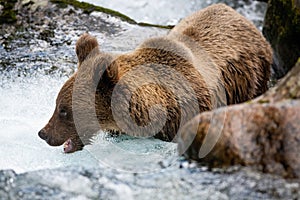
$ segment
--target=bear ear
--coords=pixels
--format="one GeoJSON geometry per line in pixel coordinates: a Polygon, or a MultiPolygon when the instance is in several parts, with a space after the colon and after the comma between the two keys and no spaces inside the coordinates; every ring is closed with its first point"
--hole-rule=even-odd
{"type": "Polygon", "coordinates": [[[83,61],[88,57],[90,57],[98,54],[99,52],[100,54],[99,46],[96,38],[92,36],[87,33],[83,33],[76,43],[76,52],[78,59],[78,66],[80,67],[83,61]]]}

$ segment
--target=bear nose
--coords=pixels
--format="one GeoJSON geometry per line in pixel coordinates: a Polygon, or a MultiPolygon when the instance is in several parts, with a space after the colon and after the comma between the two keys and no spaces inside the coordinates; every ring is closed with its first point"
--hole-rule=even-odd
{"type": "Polygon", "coordinates": [[[40,138],[47,141],[48,139],[48,137],[44,129],[40,130],[38,134],[40,138]]]}

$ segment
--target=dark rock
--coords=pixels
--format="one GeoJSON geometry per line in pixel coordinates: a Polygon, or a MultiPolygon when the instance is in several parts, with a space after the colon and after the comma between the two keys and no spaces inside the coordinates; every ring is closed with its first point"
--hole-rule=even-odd
{"type": "Polygon", "coordinates": [[[17,12],[15,8],[15,4],[16,4],[18,0],[9,0],[11,1],[5,0],[0,0],[0,24],[9,23],[13,23],[17,21],[17,12]]]}
{"type": "Polygon", "coordinates": [[[262,171],[281,175],[285,177],[294,178],[300,178],[300,110],[300,62],[298,62],[291,72],[276,86],[262,96],[253,101],[242,104],[218,109],[214,111],[203,113],[197,116],[182,129],[182,135],[179,144],[180,150],[184,149],[189,142],[190,138],[194,138],[192,144],[184,153],[185,157],[201,161],[212,167],[221,167],[239,164],[246,166],[251,166],[262,171]],[[215,145],[210,152],[208,144],[215,145]],[[198,133],[192,131],[198,129],[198,133]]]}
{"type": "Polygon", "coordinates": [[[299,0],[270,0],[264,22],[263,32],[266,37],[270,42],[275,54],[275,62],[274,69],[276,78],[281,78],[293,67],[297,60],[300,56],[300,4],[299,0]]]}

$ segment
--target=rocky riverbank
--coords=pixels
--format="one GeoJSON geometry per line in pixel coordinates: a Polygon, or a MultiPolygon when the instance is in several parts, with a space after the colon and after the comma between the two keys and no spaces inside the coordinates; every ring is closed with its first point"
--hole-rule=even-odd
{"type": "Polygon", "coordinates": [[[0,171],[0,193],[1,199],[23,199],[25,200],[46,199],[52,200],[76,198],[83,199],[109,199],[113,200],[126,199],[141,199],[145,200],[158,199],[216,199],[223,200],[230,199],[234,200],[247,199],[297,199],[300,195],[300,188],[298,183],[290,183],[285,180],[265,174],[258,173],[246,168],[233,168],[226,170],[222,170],[216,169],[211,171],[206,168],[194,167],[190,167],[178,168],[180,166],[163,169],[159,172],[148,174],[138,174],[124,173],[106,168],[100,165],[93,169],[78,167],[69,167],[64,169],[44,170],[21,174],[15,174],[12,170],[0,171]]]}
{"type": "Polygon", "coordinates": [[[252,101],[243,104],[231,106],[200,114],[188,123],[183,129],[182,141],[180,145],[184,146],[185,138],[194,132],[189,131],[198,126],[198,132],[193,143],[185,153],[186,157],[202,161],[213,167],[221,167],[239,164],[246,166],[252,166],[259,170],[270,173],[278,174],[285,177],[294,178],[300,178],[300,156],[298,153],[300,150],[300,128],[299,124],[300,118],[300,60],[293,69],[288,73],[284,79],[268,91],[263,95],[252,101]],[[213,149],[206,157],[199,159],[200,148],[203,144],[205,137],[210,135],[215,136],[220,134],[220,137],[213,149]]]}

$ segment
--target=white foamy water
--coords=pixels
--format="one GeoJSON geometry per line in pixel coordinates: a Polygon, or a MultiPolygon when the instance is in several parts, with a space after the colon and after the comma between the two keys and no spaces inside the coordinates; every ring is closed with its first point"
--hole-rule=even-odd
{"type": "Polygon", "coordinates": [[[87,166],[92,167],[100,164],[109,167],[123,171],[134,172],[146,172],[155,170],[160,168],[159,163],[164,161],[172,156],[176,155],[176,144],[168,143],[153,139],[137,139],[125,137],[113,138],[109,137],[102,133],[95,140],[95,144],[85,147],[83,151],[70,154],[63,153],[63,147],[51,147],[38,137],[38,132],[47,122],[50,118],[55,107],[55,98],[60,88],[66,79],[57,77],[41,75],[36,77],[8,78],[1,74],[0,93],[0,142],[0,169],[13,169],[19,173],[34,170],[61,167],[67,167],[73,165],[87,166]]]}
{"type": "Polygon", "coordinates": [[[214,3],[224,3],[236,9],[240,13],[252,21],[261,29],[263,19],[265,14],[266,8],[266,3],[260,2],[253,0],[247,0],[249,1],[241,0],[175,0],[127,0],[82,0],[80,1],[85,2],[100,6],[121,12],[122,13],[139,22],[143,22],[156,24],[171,25],[177,24],[179,20],[197,11],[214,3]]]}

